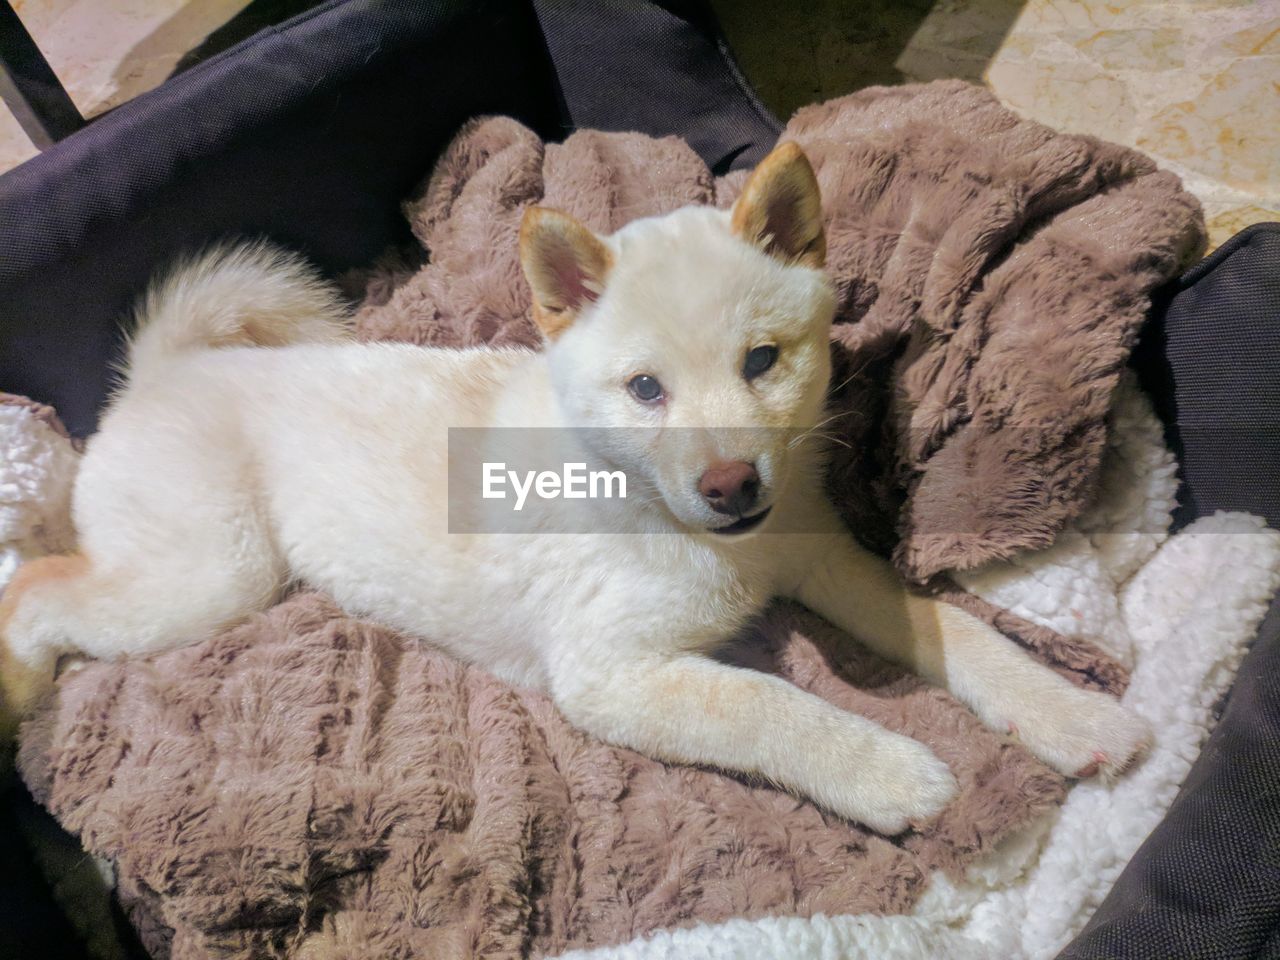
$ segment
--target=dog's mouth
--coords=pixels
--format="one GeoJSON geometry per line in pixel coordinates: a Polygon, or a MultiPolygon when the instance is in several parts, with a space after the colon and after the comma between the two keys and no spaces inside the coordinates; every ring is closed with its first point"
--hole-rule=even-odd
{"type": "Polygon", "coordinates": [[[712,533],[723,535],[731,535],[746,532],[759,526],[767,517],[772,509],[772,505],[751,516],[744,516],[730,524],[721,527],[709,528],[712,533]]]}

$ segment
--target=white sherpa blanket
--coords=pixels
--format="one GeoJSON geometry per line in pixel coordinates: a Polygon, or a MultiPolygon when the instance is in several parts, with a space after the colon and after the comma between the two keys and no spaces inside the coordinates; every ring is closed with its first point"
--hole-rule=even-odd
{"type": "Polygon", "coordinates": [[[1124,702],[1151,721],[1156,740],[1146,760],[1111,785],[1095,780],[1077,784],[1054,817],[1004,845],[957,884],[938,874],[910,917],[847,916],[729,921],[660,933],[618,946],[563,954],[559,960],[1040,960],[1054,957],[1085,924],[1136,849],[1164,815],[1213,726],[1215,705],[1229,688],[1240,661],[1280,583],[1280,535],[1249,514],[1221,513],[1200,519],[1172,537],[1168,532],[1177,487],[1176,468],[1148,399],[1128,380],[1117,392],[1111,413],[1110,438],[1096,503],[1061,534],[1052,548],[976,571],[952,574],[965,588],[1032,621],[1097,643],[1133,667],[1124,702]]]}
{"type": "Polygon", "coordinates": [[[79,458],[71,443],[53,427],[45,414],[49,409],[22,401],[0,403],[0,591],[22,562],[37,556],[69,549],[73,541],[70,519],[70,494],[79,458]]]}
{"type": "MultiPolygon", "coordinates": [[[[1063,533],[1051,549],[955,577],[964,587],[1033,621],[1101,644],[1134,668],[1125,702],[1152,721],[1155,747],[1141,765],[1111,785],[1092,780],[1076,786],[1053,819],[1006,844],[957,885],[939,874],[911,917],[847,916],[733,921],[666,932],[619,946],[564,954],[563,960],[941,960],[1050,958],[1084,925],[1140,842],[1161,819],[1211,728],[1215,704],[1226,690],[1280,580],[1280,535],[1249,515],[1222,513],[1201,519],[1173,537],[1167,534],[1176,488],[1175,465],[1148,402],[1131,382],[1117,392],[1098,502],[1063,533]]],[[[60,547],[69,530],[68,493],[78,460],[68,443],[29,407],[0,404],[0,589],[19,561],[60,547]]]]}

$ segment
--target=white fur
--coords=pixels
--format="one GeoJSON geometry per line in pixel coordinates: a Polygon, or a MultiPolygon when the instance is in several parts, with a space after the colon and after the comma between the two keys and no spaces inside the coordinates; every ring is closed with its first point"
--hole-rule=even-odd
{"type": "Polygon", "coordinates": [[[190,351],[233,346],[275,346],[308,342],[335,342],[348,334],[345,312],[337,298],[304,261],[294,255],[261,242],[235,246],[219,246],[200,256],[180,261],[170,273],[151,286],[136,310],[137,334],[129,345],[128,373],[132,381],[163,370],[175,356],[190,351]]]}
{"type": "Polygon", "coordinates": [[[87,570],[33,582],[18,595],[4,639],[21,662],[43,671],[66,651],[105,657],[144,654],[200,639],[267,605],[287,581],[298,578],[329,592],[345,607],[422,637],[511,681],[548,689],[570,721],[605,739],[669,761],[704,763],[761,775],[879,831],[892,832],[937,813],[955,792],[954,777],[925,746],[823,702],[778,678],[724,665],[708,656],[776,594],[794,596],[886,655],[945,685],[998,730],[1015,724],[1032,750],[1067,774],[1091,765],[1101,750],[1105,769],[1121,769],[1145,742],[1147,726],[1111,698],[1079,690],[1033,661],[998,632],[955,608],[906,591],[889,566],[857,546],[822,495],[820,449],[805,433],[819,423],[830,370],[828,339],[834,295],[821,272],[778,261],[732,234],[728,212],[692,208],[630,225],[605,241],[615,264],[597,299],[542,352],[334,342],[342,320],[332,297],[298,263],[262,246],[219,251],[185,267],[147,299],[127,381],[89,445],[75,489],[74,517],[87,570]],[[625,470],[654,495],[597,505],[564,501],[550,510],[607,509],[607,533],[487,535],[449,532],[448,427],[633,427],[601,448],[585,434],[564,432],[565,460],[602,459],[625,470]],[[769,517],[756,534],[723,537],[712,530],[728,522],[697,493],[698,477],[715,461],[736,459],[757,463],[769,517]],[[750,383],[741,375],[744,354],[762,342],[779,345],[777,366],[750,383]],[[656,375],[667,389],[665,404],[638,404],[625,385],[640,372],[656,375]]]}

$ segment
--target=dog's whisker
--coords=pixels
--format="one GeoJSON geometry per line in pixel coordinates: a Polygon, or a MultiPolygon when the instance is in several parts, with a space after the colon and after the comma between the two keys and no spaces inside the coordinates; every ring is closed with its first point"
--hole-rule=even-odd
{"type": "Polygon", "coordinates": [[[841,390],[864,372],[875,358],[873,355],[867,355],[856,369],[852,371],[848,377],[837,386],[828,391],[831,395],[837,393],[841,390]]]}
{"type": "Polygon", "coordinates": [[[813,430],[819,429],[827,424],[843,417],[852,415],[855,411],[848,410],[835,413],[816,424],[810,429],[813,430]]]}
{"type": "Polygon", "coordinates": [[[832,434],[825,433],[814,431],[809,431],[805,433],[789,442],[788,447],[793,448],[805,440],[814,439],[824,439],[830,442],[835,443],[848,449],[852,450],[852,446],[846,441],[832,434]]]}
{"type": "Polygon", "coordinates": [[[829,435],[818,435],[819,438],[843,447],[849,450],[853,449],[851,445],[839,438],[829,435]]]}

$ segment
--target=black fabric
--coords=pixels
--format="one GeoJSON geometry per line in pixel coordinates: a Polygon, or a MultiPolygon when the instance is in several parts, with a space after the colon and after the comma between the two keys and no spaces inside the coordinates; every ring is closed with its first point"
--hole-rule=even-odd
{"type": "MultiPolygon", "coordinates": [[[[1280,600],[1276,598],[1240,671],[1222,716],[1166,817],[1141,847],[1080,936],[1059,955],[1059,960],[1234,960],[1280,956],[1280,600]]],[[[1169,440],[1179,456],[1184,480],[1178,519],[1181,524],[1221,509],[1251,511],[1280,528],[1280,224],[1263,224],[1248,229],[1189,272],[1164,297],[1135,354],[1135,364],[1166,423],[1169,440]]]]}
{"type": "Polygon", "coordinates": [[[1262,223],[1247,228],[1191,269],[1159,297],[1153,317],[1144,330],[1133,359],[1165,425],[1167,438],[1178,457],[1182,479],[1177,526],[1218,509],[1247,511],[1265,517],[1271,527],[1280,528],[1280,223],[1262,223]]]}
{"type": "Polygon", "coordinates": [[[179,74],[217,55],[262,31],[283,23],[320,5],[323,0],[250,0],[247,4],[228,21],[208,35],[193,49],[186,52],[175,65],[170,76],[179,74]]]}
{"type": "Polygon", "coordinates": [[[506,113],[551,136],[562,126],[553,75],[533,10],[521,0],[337,0],[254,37],[119,108],[46,152],[0,178],[0,385],[54,405],[74,434],[90,433],[109,383],[108,361],[119,347],[119,321],[152,274],[176,254],[229,234],[265,235],[299,250],[330,272],[367,263],[408,231],[398,205],[463,121],[479,113],[506,113]]]}
{"type": "Polygon", "coordinates": [[[29,958],[65,958],[71,960],[87,958],[88,954],[70,929],[36,863],[19,839],[19,826],[15,810],[35,804],[15,777],[6,785],[0,786],[0,956],[7,960],[25,960],[29,958]]]}
{"type": "Polygon", "coordinates": [[[1279,956],[1280,938],[1280,602],[1275,601],[1233,687],[1224,714],[1163,821],[1138,850],[1082,933],[1060,954],[1058,960],[1230,960],[1279,956]]]}
{"type": "Polygon", "coordinates": [[[561,87],[567,123],[573,128],[637,131],[657,136],[679,133],[718,176],[732,169],[755,167],[776,140],[783,127],[763,105],[741,73],[709,7],[698,0],[667,0],[657,3],[628,0],[595,0],[587,4],[534,0],[561,87]]]}

